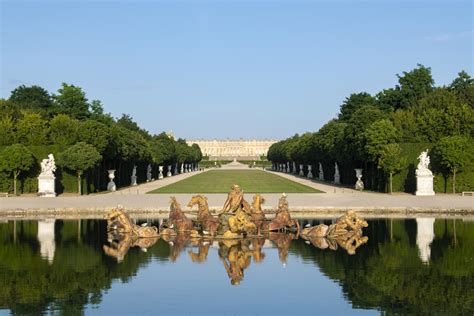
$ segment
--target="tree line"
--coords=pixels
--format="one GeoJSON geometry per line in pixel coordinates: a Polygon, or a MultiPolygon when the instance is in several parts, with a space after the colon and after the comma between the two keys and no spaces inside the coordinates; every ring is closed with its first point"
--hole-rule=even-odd
{"type": "MultiPolygon", "coordinates": [[[[54,95],[38,85],[29,86],[21,85],[12,91],[9,99],[0,99],[0,177],[14,177],[14,190],[16,194],[16,179],[22,172],[31,177],[38,175],[39,157],[34,157],[32,150],[38,146],[58,152],[57,163],[62,170],[75,173],[79,178],[85,172],[92,192],[105,189],[105,170],[115,168],[118,172],[118,185],[130,184],[131,168],[138,166],[138,180],[144,180],[147,165],[157,166],[162,165],[175,167],[184,163],[194,164],[202,160],[202,152],[197,144],[189,146],[184,139],[176,139],[164,132],[154,136],[138,125],[129,115],[125,114],[115,120],[110,113],[106,113],[100,100],[89,101],[82,88],[64,82],[54,95]]],[[[1,190],[11,190],[11,186],[0,180],[1,190]]]]}
{"type": "MultiPolygon", "coordinates": [[[[447,86],[435,86],[430,68],[419,64],[413,70],[397,75],[398,83],[395,87],[385,89],[374,95],[365,92],[353,93],[342,102],[338,116],[328,122],[317,131],[294,136],[274,144],[269,148],[268,159],[275,163],[295,162],[306,165],[317,165],[321,162],[329,175],[333,174],[335,161],[342,167],[341,181],[345,184],[353,184],[355,180],[353,168],[364,168],[365,178],[369,188],[375,190],[391,190],[392,176],[400,171],[408,168],[410,162],[403,149],[408,148],[407,144],[421,144],[430,150],[433,168],[445,178],[451,178],[452,189],[455,193],[456,176],[459,171],[468,171],[468,179],[464,179],[464,187],[472,191],[474,187],[473,156],[474,116],[474,80],[465,71],[461,71],[455,79],[447,86]]],[[[414,176],[414,169],[408,176],[414,176]]]]}

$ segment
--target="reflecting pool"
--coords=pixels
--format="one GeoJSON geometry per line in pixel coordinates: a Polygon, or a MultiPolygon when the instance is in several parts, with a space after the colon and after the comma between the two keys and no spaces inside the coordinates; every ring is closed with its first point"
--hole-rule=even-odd
{"type": "MultiPolygon", "coordinates": [[[[111,243],[108,239],[105,220],[67,220],[49,219],[37,221],[17,220],[0,223],[0,313],[31,314],[58,312],[72,314],[84,312],[88,314],[222,314],[226,315],[247,314],[257,315],[294,314],[378,314],[382,313],[439,314],[474,314],[474,222],[465,219],[419,218],[415,219],[369,219],[369,227],[363,230],[369,241],[357,249],[353,256],[340,246],[334,251],[331,246],[303,240],[292,234],[274,233],[261,238],[228,241],[216,240],[191,240],[179,235],[172,239],[155,239],[136,243],[127,239],[111,243]]],[[[301,219],[301,225],[322,223],[331,224],[331,219],[301,219]]],[[[136,223],[148,222],[158,226],[159,219],[142,219],[136,223]]]]}

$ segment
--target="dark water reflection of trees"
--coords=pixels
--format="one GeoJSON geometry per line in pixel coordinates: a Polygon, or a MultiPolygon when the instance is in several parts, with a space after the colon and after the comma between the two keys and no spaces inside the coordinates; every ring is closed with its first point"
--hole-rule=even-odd
{"type": "MultiPolygon", "coordinates": [[[[434,238],[432,242],[429,262],[423,264],[417,244],[417,222],[413,220],[373,220],[364,232],[369,238],[369,243],[357,249],[357,253],[351,257],[341,249],[335,251],[318,249],[300,239],[288,242],[290,256],[301,257],[304,261],[314,263],[326,276],[339,284],[346,298],[357,308],[378,309],[387,313],[444,314],[470,314],[474,309],[474,222],[439,219],[434,222],[434,238]]],[[[82,312],[87,304],[100,304],[104,293],[109,289],[114,280],[127,282],[152,260],[174,261],[189,252],[178,239],[176,243],[179,249],[161,239],[145,253],[137,247],[131,248],[121,262],[104,254],[102,246],[108,243],[105,222],[95,220],[68,221],[56,220],[55,225],[55,241],[54,258],[49,261],[39,255],[42,251],[38,238],[38,223],[33,221],[12,221],[0,224],[0,309],[9,309],[15,314],[35,314],[51,310],[59,310],[68,314],[82,312]]],[[[285,248],[279,252],[285,254],[285,248]]]]}

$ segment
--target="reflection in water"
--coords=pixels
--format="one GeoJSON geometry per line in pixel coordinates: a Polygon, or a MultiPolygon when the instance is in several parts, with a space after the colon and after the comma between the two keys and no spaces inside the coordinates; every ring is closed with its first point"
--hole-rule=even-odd
{"type": "Polygon", "coordinates": [[[131,247],[139,247],[142,251],[147,252],[147,249],[154,245],[158,241],[159,237],[142,238],[138,238],[133,236],[129,234],[124,234],[114,233],[108,232],[108,241],[110,244],[110,246],[106,245],[103,246],[103,250],[108,256],[115,257],[119,263],[120,262],[123,261],[124,257],[131,247]]]}
{"type": "Polygon", "coordinates": [[[416,241],[419,251],[420,258],[422,262],[428,264],[430,259],[431,254],[431,250],[430,246],[435,236],[434,231],[434,226],[435,218],[416,218],[417,228],[417,234],[416,241]]]}
{"type": "MultiPolygon", "coordinates": [[[[15,314],[35,314],[61,312],[67,314],[81,313],[95,306],[103,306],[104,294],[129,282],[140,292],[157,291],[164,285],[154,281],[157,269],[165,271],[181,282],[173,283],[175,291],[194,291],[200,287],[181,278],[191,264],[204,273],[196,276],[196,280],[209,286],[225,288],[231,284],[210,276],[218,274],[233,283],[243,286],[267,285],[256,298],[246,296],[250,306],[263,306],[260,310],[247,309],[245,313],[259,313],[265,310],[262,300],[281,299],[281,290],[271,286],[273,279],[286,279],[290,284],[298,283],[302,290],[297,295],[309,301],[314,298],[313,285],[306,285],[308,271],[336,282],[343,294],[331,300],[328,308],[320,305],[321,313],[331,313],[330,307],[349,302],[355,308],[362,310],[375,309],[386,314],[472,314],[474,310],[474,223],[460,220],[428,219],[431,221],[403,220],[372,220],[364,233],[370,239],[350,257],[342,244],[329,239],[310,239],[311,246],[294,234],[272,233],[261,237],[228,241],[213,239],[195,239],[183,234],[155,239],[136,240],[107,235],[105,221],[93,220],[69,221],[56,220],[54,224],[30,221],[0,223],[0,309],[6,309],[15,314]],[[277,273],[255,273],[251,266],[258,263],[259,271],[271,271],[273,264],[278,261],[291,263],[292,268],[277,273]],[[428,249],[428,256],[422,256],[422,249],[428,249]],[[145,272],[146,278],[135,277],[145,272]],[[422,263],[429,257],[429,265],[422,263]],[[154,288],[146,287],[156,283],[154,288]],[[150,272],[146,267],[154,267],[150,272]]],[[[133,304],[133,309],[122,313],[141,313],[141,306],[133,304]]],[[[235,299],[239,300],[243,292],[234,288],[235,299]]],[[[167,314],[167,305],[161,305],[159,310],[167,314]]],[[[198,299],[209,294],[195,292],[198,299]]],[[[308,311],[295,306],[295,313],[308,311]]],[[[318,218],[313,223],[322,223],[318,218]]]]}
{"type": "Polygon", "coordinates": [[[53,262],[55,250],[55,219],[46,219],[38,221],[38,232],[37,237],[40,244],[40,251],[41,257],[46,259],[50,264],[53,262]]]}

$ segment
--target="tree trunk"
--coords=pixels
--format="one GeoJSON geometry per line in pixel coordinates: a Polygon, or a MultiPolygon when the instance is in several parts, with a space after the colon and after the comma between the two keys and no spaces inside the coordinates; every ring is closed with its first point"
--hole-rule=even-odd
{"type": "Polygon", "coordinates": [[[17,193],[17,175],[15,171],[14,172],[14,194],[16,197],[17,193]]]}
{"type": "Polygon", "coordinates": [[[392,188],[392,172],[388,173],[390,174],[390,181],[389,179],[390,183],[390,194],[392,194],[393,193],[392,188]]]}
{"type": "Polygon", "coordinates": [[[456,193],[455,190],[456,174],[456,169],[454,169],[453,172],[453,176],[452,191],[454,195],[456,193]]]}
{"type": "Polygon", "coordinates": [[[80,197],[81,193],[81,175],[79,171],[77,172],[78,186],[78,194],[80,197]]]}

